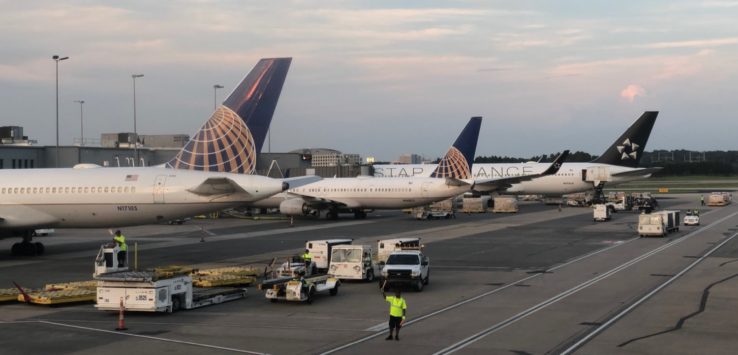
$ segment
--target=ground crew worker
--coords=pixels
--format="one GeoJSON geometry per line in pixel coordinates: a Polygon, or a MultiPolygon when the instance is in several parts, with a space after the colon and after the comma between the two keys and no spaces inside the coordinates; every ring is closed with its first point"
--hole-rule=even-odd
{"type": "Polygon", "coordinates": [[[704,206],[705,204],[704,199],[704,195],[701,195],[700,198],[701,206],[704,206]]]}
{"type": "Polygon", "coordinates": [[[312,258],[312,256],[308,249],[306,249],[304,254],[302,254],[302,258],[305,264],[305,269],[308,270],[310,269],[312,258]]]}
{"type": "Polygon", "coordinates": [[[393,340],[393,329],[394,331],[394,340],[399,341],[399,334],[400,328],[405,324],[407,306],[406,302],[402,296],[399,288],[395,290],[395,296],[387,296],[385,293],[385,287],[387,282],[386,279],[382,287],[382,294],[386,301],[390,303],[389,320],[389,334],[386,340],[393,340]]]}
{"type": "Polygon", "coordinates": [[[125,235],[124,237],[119,229],[115,231],[113,241],[118,245],[119,251],[117,256],[118,262],[118,267],[122,267],[125,266],[126,257],[127,251],[127,245],[125,242],[125,235]]]}

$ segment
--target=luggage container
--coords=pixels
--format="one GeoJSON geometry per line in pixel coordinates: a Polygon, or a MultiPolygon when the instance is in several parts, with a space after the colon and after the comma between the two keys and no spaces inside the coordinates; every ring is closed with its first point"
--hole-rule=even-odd
{"type": "Polygon", "coordinates": [[[516,213],[519,211],[517,198],[513,197],[495,197],[493,201],[494,206],[492,212],[495,213],[516,213]]]}

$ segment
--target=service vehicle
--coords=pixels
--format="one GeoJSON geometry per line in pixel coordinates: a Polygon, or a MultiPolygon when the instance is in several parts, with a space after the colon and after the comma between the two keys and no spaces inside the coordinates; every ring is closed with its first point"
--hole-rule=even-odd
{"type": "Polygon", "coordinates": [[[593,206],[593,219],[595,222],[602,221],[607,221],[611,219],[611,207],[605,204],[596,204],[594,205],[593,206]]]}
{"type": "Polygon", "coordinates": [[[391,253],[382,269],[379,281],[380,288],[386,283],[389,286],[411,285],[419,292],[423,290],[424,286],[429,284],[429,276],[430,271],[429,258],[423,254],[420,250],[405,250],[391,253]]]}
{"type": "Polygon", "coordinates": [[[382,267],[391,253],[398,251],[409,250],[422,250],[421,237],[407,237],[405,238],[399,238],[378,240],[377,245],[377,261],[382,267]]]}
{"type": "Polygon", "coordinates": [[[333,247],[329,269],[329,275],[341,279],[363,280],[368,281],[374,281],[375,277],[379,270],[376,260],[373,256],[373,251],[371,245],[355,245],[340,245],[333,247]]]}
{"type": "Polygon", "coordinates": [[[696,210],[687,210],[684,218],[683,223],[686,227],[688,225],[692,226],[696,226],[700,224],[700,219],[699,210],[694,209],[696,210]]]}
{"type": "Polygon", "coordinates": [[[352,243],[354,239],[344,238],[339,239],[317,240],[306,241],[306,248],[312,256],[312,260],[315,264],[316,268],[321,272],[324,272],[328,270],[332,248],[337,245],[347,245],[352,243]]]}
{"type": "Polygon", "coordinates": [[[310,304],[318,293],[328,292],[332,296],[337,295],[340,284],[340,279],[327,275],[319,275],[309,277],[281,278],[266,280],[257,287],[261,290],[265,290],[265,297],[272,302],[276,302],[280,300],[294,302],[305,302],[310,304]]]}
{"type": "MultiPolygon", "coordinates": [[[[287,257],[287,261],[283,262],[280,266],[273,270],[278,276],[283,277],[292,277],[302,273],[306,276],[310,276],[314,275],[318,273],[318,269],[315,262],[306,263],[300,254],[296,256],[287,257]]],[[[275,261],[279,261],[276,258],[275,261]]]]}
{"type": "Polygon", "coordinates": [[[654,212],[649,214],[643,214],[639,215],[638,233],[641,237],[650,236],[658,236],[665,237],[668,233],[679,230],[679,226],[680,220],[678,211],[663,210],[665,211],[654,212]]]}
{"type": "Polygon", "coordinates": [[[107,245],[101,248],[96,258],[94,278],[97,282],[96,308],[101,310],[118,311],[122,307],[127,311],[158,312],[172,312],[182,309],[192,309],[217,304],[246,297],[247,290],[242,288],[223,287],[217,288],[200,288],[194,287],[191,275],[192,269],[157,269],[146,271],[132,271],[125,267],[118,267],[116,255],[118,251],[117,246],[107,245]]]}
{"type": "Polygon", "coordinates": [[[727,192],[711,192],[707,199],[706,206],[726,206],[732,202],[732,194],[727,192]]]}

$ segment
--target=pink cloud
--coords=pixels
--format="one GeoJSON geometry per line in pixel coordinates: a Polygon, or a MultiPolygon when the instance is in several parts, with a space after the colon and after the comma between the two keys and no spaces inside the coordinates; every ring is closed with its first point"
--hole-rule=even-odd
{"type": "Polygon", "coordinates": [[[646,92],[642,86],[635,84],[630,84],[620,92],[620,96],[630,102],[633,102],[636,96],[645,96],[646,92]]]}

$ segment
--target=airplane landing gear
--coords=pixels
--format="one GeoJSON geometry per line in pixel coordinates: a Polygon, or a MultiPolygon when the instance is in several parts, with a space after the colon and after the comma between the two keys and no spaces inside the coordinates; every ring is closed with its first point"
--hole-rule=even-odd
{"type": "Polygon", "coordinates": [[[29,256],[44,255],[45,248],[43,244],[39,242],[32,242],[32,237],[33,231],[24,231],[22,235],[23,240],[22,242],[14,243],[11,248],[11,255],[16,256],[29,256]]]}
{"type": "Polygon", "coordinates": [[[594,186],[594,193],[592,201],[593,204],[596,204],[605,203],[606,201],[603,190],[604,188],[604,182],[602,182],[594,186]]]}

